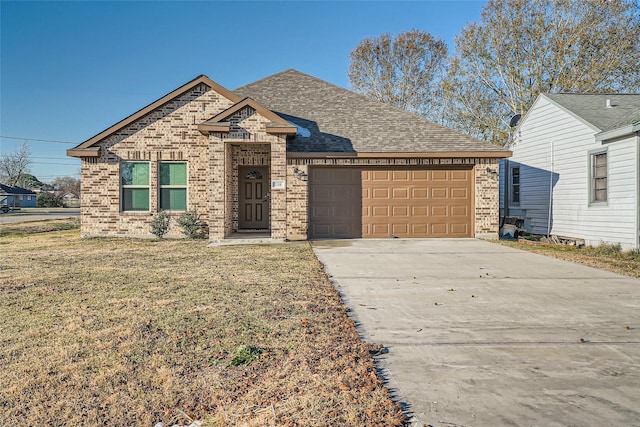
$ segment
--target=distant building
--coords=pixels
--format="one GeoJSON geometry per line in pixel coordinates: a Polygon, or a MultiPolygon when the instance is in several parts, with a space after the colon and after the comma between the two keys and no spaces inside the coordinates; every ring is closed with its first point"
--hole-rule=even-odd
{"type": "Polygon", "coordinates": [[[15,186],[11,187],[6,185],[0,184],[0,205],[4,205],[13,208],[21,208],[36,207],[36,194],[34,191],[15,186]]]}

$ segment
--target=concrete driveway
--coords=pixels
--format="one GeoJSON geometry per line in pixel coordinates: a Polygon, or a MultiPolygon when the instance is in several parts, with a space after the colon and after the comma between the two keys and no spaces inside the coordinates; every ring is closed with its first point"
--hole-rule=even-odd
{"type": "Polygon", "coordinates": [[[375,240],[316,241],[311,244],[351,310],[365,340],[386,346],[389,352],[379,358],[379,364],[398,400],[406,404],[413,415],[412,425],[441,427],[464,426],[640,426],[640,281],[595,269],[473,239],[390,239],[375,240]]]}

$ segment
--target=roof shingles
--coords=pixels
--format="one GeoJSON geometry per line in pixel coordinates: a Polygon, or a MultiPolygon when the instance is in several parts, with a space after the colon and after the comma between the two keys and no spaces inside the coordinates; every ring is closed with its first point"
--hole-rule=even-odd
{"type": "Polygon", "coordinates": [[[472,151],[501,152],[503,149],[436,124],[414,114],[389,106],[295,70],[290,69],[236,89],[234,92],[242,97],[250,97],[287,120],[310,131],[310,137],[297,136],[288,142],[287,151],[296,152],[358,152],[369,153],[402,152],[406,153],[472,151]]]}
{"type": "Polygon", "coordinates": [[[640,120],[640,94],[574,94],[556,93],[554,94],[545,94],[545,96],[602,131],[606,131],[638,123],[640,120]],[[610,100],[611,108],[607,107],[607,100],[610,100]]]}

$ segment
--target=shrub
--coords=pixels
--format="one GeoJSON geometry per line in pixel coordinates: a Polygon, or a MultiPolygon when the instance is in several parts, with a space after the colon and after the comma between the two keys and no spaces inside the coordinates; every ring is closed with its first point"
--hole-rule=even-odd
{"type": "Polygon", "coordinates": [[[588,248],[588,252],[594,255],[599,256],[614,256],[622,254],[622,249],[620,243],[614,244],[609,244],[602,242],[600,245],[588,248]]]}
{"type": "Polygon", "coordinates": [[[37,195],[36,202],[36,207],[44,207],[48,208],[53,207],[63,207],[63,200],[61,196],[57,196],[56,194],[48,192],[42,192],[37,195]]]}
{"type": "Polygon", "coordinates": [[[178,225],[180,226],[183,232],[187,237],[192,238],[204,237],[206,233],[206,226],[204,222],[200,219],[195,209],[192,213],[188,211],[183,213],[177,220],[178,225]]]}
{"type": "Polygon", "coordinates": [[[161,211],[154,215],[150,225],[151,233],[161,239],[168,231],[171,219],[170,215],[165,211],[161,211]]]}

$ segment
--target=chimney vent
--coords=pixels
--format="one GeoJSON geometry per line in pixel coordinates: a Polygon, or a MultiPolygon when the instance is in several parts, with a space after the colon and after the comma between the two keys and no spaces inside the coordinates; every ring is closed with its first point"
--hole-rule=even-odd
{"type": "Polygon", "coordinates": [[[613,104],[612,106],[611,99],[606,99],[606,108],[613,108],[614,106],[613,104]]]}

